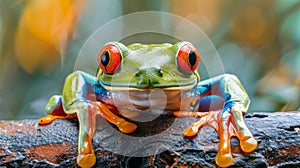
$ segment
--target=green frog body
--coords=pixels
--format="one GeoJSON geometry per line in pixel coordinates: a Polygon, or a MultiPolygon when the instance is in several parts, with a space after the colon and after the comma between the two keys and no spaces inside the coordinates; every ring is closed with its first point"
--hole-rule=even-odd
{"type": "Polygon", "coordinates": [[[175,116],[186,117],[198,117],[199,119],[182,132],[185,137],[194,137],[204,125],[208,125],[214,128],[218,133],[220,140],[219,149],[216,158],[216,162],[219,166],[224,167],[231,165],[233,160],[230,148],[230,137],[237,136],[240,141],[241,149],[246,152],[251,152],[256,148],[257,142],[245,124],[243,118],[243,114],[247,111],[250,101],[248,95],[240,82],[236,76],[229,74],[220,75],[207,80],[201,81],[197,69],[200,62],[200,55],[196,48],[189,42],[179,42],[175,44],[164,43],[162,44],[142,44],[136,43],[126,46],[119,42],[109,42],[99,51],[98,58],[98,62],[99,66],[96,77],[81,71],[76,71],[72,73],[66,78],[63,90],[62,95],[56,95],[50,98],[45,110],[48,115],[38,120],[40,124],[49,124],[54,120],[60,118],[78,118],[80,124],[79,131],[77,164],[82,167],[91,167],[96,163],[96,158],[92,145],[92,140],[96,126],[96,115],[100,115],[124,133],[129,134],[135,131],[137,127],[135,123],[126,120],[126,118],[135,118],[148,109],[153,109],[149,111],[171,111],[175,116]]]}

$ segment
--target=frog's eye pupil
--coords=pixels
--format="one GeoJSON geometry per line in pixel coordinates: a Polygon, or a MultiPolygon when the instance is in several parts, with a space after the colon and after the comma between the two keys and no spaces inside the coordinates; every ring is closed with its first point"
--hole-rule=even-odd
{"type": "Polygon", "coordinates": [[[109,74],[114,74],[119,69],[121,62],[121,53],[118,48],[113,44],[107,44],[102,48],[98,54],[98,62],[99,66],[104,73],[109,74]]]}
{"type": "Polygon", "coordinates": [[[109,53],[110,52],[106,51],[102,54],[101,58],[101,62],[104,66],[105,68],[109,63],[109,53]]]}
{"type": "Polygon", "coordinates": [[[189,63],[191,67],[192,65],[192,67],[196,64],[197,58],[197,57],[194,51],[190,50],[189,55],[189,63]]]}
{"type": "Polygon", "coordinates": [[[177,64],[180,71],[185,74],[190,74],[196,70],[199,64],[200,60],[200,55],[194,46],[190,44],[184,44],[179,50],[177,54],[177,64]]]}

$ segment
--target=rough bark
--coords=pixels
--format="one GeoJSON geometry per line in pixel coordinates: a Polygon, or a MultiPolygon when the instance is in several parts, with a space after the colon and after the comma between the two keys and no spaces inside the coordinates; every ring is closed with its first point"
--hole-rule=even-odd
{"type": "MultiPolygon", "coordinates": [[[[167,116],[162,116],[151,122],[138,123],[138,130],[134,134],[127,136],[120,134],[110,125],[102,119],[99,119],[97,129],[94,138],[93,145],[97,158],[97,162],[95,167],[162,167],[171,166],[178,167],[182,166],[187,167],[216,167],[215,161],[218,145],[218,138],[216,133],[211,127],[204,127],[195,138],[191,139],[182,138],[181,131],[195,119],[189,118],[178,118],[167,116]],[[157,147],[162,147],[160,153],[154,154],[152,150],[157,150],[157,147]],[[128,156],[120,155],[119,151],[126,152],[128,156]],[[138,141],[144,145],[138,145],[138,141]]],[[[77,167],[76,163],[77,149],[78,125],[77,120],[56,120],[52,124],[44,126],[38,125],[37,120],[21,120],[19,121],[0,121],[0,167],[77,167]]],[[[231,167],[300,167],[300,112],[277,112],[275,113],[250,113],[245,116],[245,122],[259,143],[258,148],[253,152],[249,153],[245,153],[241,151],[238,140],[232,138],[232,151],[235,161],[231,167]]]]}

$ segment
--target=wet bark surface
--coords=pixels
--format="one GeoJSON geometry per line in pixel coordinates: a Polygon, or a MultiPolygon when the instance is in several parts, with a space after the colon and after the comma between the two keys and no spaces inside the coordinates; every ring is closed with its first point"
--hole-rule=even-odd
{"type": "MultiPolygon", "coordinates": [[[[98,120],[97,129],[93,141],[93,145],[97,159],[96,167],[164,167],[168,166],[179,167],[216,167],[215,160],[219,143],[217,133],[211,128],[207,126],[203,127],[197,136],[191,139],[182,138],[182,130],[196,120],[192,118],[180,118],[164,115],[151,122],[145,122],[137,123],[139,129],[131,135],[125,135],[121,133],[101,118],[98,120]]],[[[57,120],[48,125],[42,126],[38,125],[37,120],[21,120],[19,121],[0,121],[0,167],[77,167],[76,161],[77,153],[78,124],[77,120],[57,120]]],[[[231,141],[232,148],[231,148],[235,161],[231,167],[300,167],[300,112],[257,113],[250,113],[245,116],[245,122],[259,143],[258,148],[253,152],[247,153],[242,152],[239,146],[239,141],[233,138],[231,141]]]]}

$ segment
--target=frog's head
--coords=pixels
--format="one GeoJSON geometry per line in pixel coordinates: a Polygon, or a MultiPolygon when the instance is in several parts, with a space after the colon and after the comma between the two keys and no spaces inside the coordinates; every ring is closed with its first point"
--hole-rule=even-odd
{"type": "Polygon", "coordinates": [[[98,55],[98,59],[99,69],[97,73],[98,80],[103,87],[109,90],[115,89],[116,90],[145,90],[155,88],[159,88],[167,90],[184,90],[193,88],[197,84],[200,79],[197,70],[200,60],[200,55],[194,46],[188,42],[179,42],[173,45],[168,43],[160,44],[142,44],[136,43],[126,46],[119,42],[110,42],[101,49],[98,55]]]}

